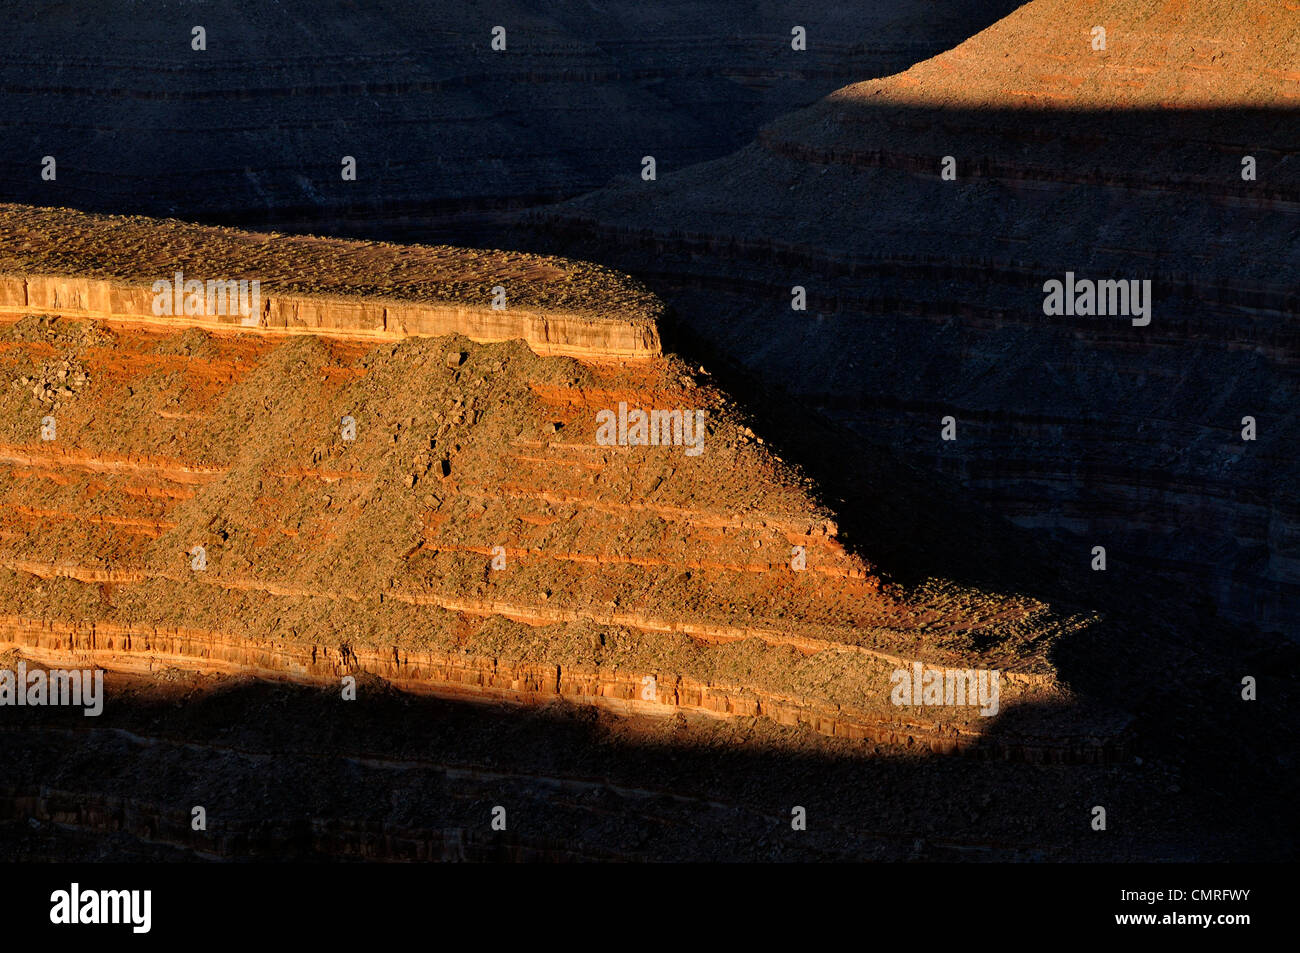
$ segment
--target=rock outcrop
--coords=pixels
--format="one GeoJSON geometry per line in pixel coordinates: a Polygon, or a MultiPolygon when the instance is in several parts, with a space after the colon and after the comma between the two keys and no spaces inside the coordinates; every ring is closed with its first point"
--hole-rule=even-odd
{"type": "MultiPolygon", "coordinates": [[[[1218,754],[1243,717],[1230,701],[1189,717],[1180,706],[1267,664],[1266,648],[1242,638],[1237,656],[1183,644],[1195,617],[1147,592],[1142,606],[1091,608],[1087,592],[1061,599],[1062,555],[900,471],[812,417],[785,428],[834,448],[870,523],[770,443],[768,419],[749,415],[706,373],[667,353],[539,355],[519,340],[483,344],[457,334],[372,340],[331,327],[285,336],[252,326],[96,319],[35,313],[6,322],[0,342],[0,628],[4,666],[107,669],[104,715],[88,720],[77,709],[5,707],[0,755],[9,766],[0,796],[0,844],[13,856],[260,857],[409,859],[954,858],[1166,857],[1178,830],[1225,829],[1224,841],[1179,842],[1186,856],[1227,857],[1264,848],[1250,812],[1232,811],[1218,754]],[[1136,806],[1125,838],[1099,843],[1066,803],[1081,789],[1136,806]],[[788,846],[753,836],[756,829],[789,829],[790,803],[822,805],[830,824],[788,846]],[[641,409],[673,413],[650,444],[628,439],[641,409]],[[508,837],[483,831],[482,811],[507,802],[513,819],[508,837]],[[897,689],[939,671],[941,693],[904,699],[897,689]],[[1162,759],[1171,737],[1192,734],[1203,756],[1162,759]],[[195,802],[211,810],[210,833],[186,832],[181,820],[195,802]],[[892,567],[906,550],[921,573],[893,575],[871,558],[875,548],[892,567]],[[1183,783],[1199,793],[1172,808],[1160,794],[1183,783]],[[931,797],[937,785],[969,800],[931,797]]],[[[189,254],[228,273],[282,276],[330,255],[338,276],[381,254],[412,262],[405,285],[416,299],[439,300],[486,279],[485,253],[374,247],[78,216],[65,241],[10,240],[6,271],[61,275],[50,307],[89,300],[64,290],[189,254]],[[237,249],[250,248],[257,267],[239,268],[237,249]]],[[[533,257],[534,274],[595,275],[651,316],[658,302],[608,271],[533,257]]],[[[56,213],[9,210],[9,220],[61,221],[56,213]]],[[[1269,713],[1286,703],[1286,689],[1270,685],[1269,713]]],[[[593,302],[573,278],[565,300],[593,302]]],[[[522,294],[553,301],[538,278],[522,294]]]]}
{"type": "MultiPolygon", "coordinates": [[[[392,327],[393,305],[327,297],[330,287],[358,287],[353,273],[397,274],[411,298],[457,303],[515,263],[510,256],[281,237],[9,208],[10,249],[0,271],[73,269],[80,260],[96,275],[204,264],[211,273],[241,279],[264,272],[267,298],[258,317],[180,320],[148,315],[146,293],[102,278],[9,278],[8,313],[34,312],[11,326],[12,411],[0,463],[21,475],[9,500],[13,533],[0,545],[0,566],[79,599],[105,585],[116,591],[113,612],[10,607],[11,642],[54,665],[60,655],[144,671],[163,663],[198,670],[335,679],[355,666],[398,685],[637,703],[642,679],[658,680],[651,705],[745,716],[765,715],[842,736],[972,749],[989,720],[968,708],[938,708],[937,721],[890,704],[891,673],[922,663],[1004,671],[1001,705],[1045,703],[1061,693],[1046,654],[1053,640],[1093,624],[1086,616],[1057,616],[1046,603],[942,586],[912,595],[884,586],[870,564],[838,541],[833,514],[758,440],[717,390],[657,347],[654,299],[608,272],[535,257],[518,282],[515,299],[534,307],[550,326],[580,327],[583,313],[601,340],[593,347],[566,346],[566,340],[480,345],[439,326],[392,327]],[[276,291],[294,289],[290,275],[328,276],[315,319],[285,326],[276,291]],[[61,354],[78,388],[53,387],[37,369],[61,354]],[[635,414],[669,414],[636,446],[635,414]],[[536,304],[557,298],[574,305],[566,326],[536,304]],[[596,304],[632,302],[622,322],[596,304]],[[603,414],[618,425],[598,441],[603,414]]],[[[1095,760],[1119,743],[1080,740],[999,741],[1007,755],[1095,760]]]]}
{"type": "Polygon", "coordinates": [[[1290,277],[1300,271],[1300,167],[1295,163],[1300,74],[1294,70],[1300,19],[1284,5],[1034,1],[961,45],[897,75],[851,86],[763,128],[755,143],[731,157],[645,183],[611,188],[534,216],[542,246],[633,269],[674,305],[683,341],[820,409],[871,440],[960,482],[975,499],[1086,554],[1100,544],[1127,576],[1173,581],[1220,616],[1283,633],[1294,627],[1300,596],[1300,508],[1291,487],[1300,468],[1296,415],[1299,295],[1290,277]],[[1045,314],[1047,281],[1088,280],[1151,281],[1151,315],[1045,314]],[[946,416],[956,423],[956,441],[940,439],[946,416]],[[795,286],[803,289],[807,310],[791,310],[795,286]]]}

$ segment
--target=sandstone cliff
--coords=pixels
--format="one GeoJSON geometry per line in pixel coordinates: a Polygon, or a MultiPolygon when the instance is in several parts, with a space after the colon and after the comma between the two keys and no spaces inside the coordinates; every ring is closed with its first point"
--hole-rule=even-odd
{"type": "Polygon", "coordinates": [[[656,320],[662,308],[647,291],[624,277],[592,265],[525,254],[268,235],[126,217],[100,218],[62,209],[38,209],[0,205],[0,315],[48,314],[120,322],[215,328],[229,326],[270,333],[308,333],[371,339],[462,334],[480,343],[520,339],[540,354],[580,354],[592,358],[643,357],[659,353],[656,320]],[[219,298],[206,288],[209,283],[246,282],[249,287],[219,298]]]}
{"type": "MultiPolygon", "coordinates": [[[[968,513],[968,504],[907,477],[810,417],[794,428],[813,442],[831,443],[872,519],[865,533],[840,529],[852,508],[767,441],[768,419],[749,414],[707,374],[667,353],[538,355],[519,340],[483,344],[455,334],[369,340],[345,329],[305,327],[292,337],[252,326],[92,318],[33,313],[5,323],[0,351],[0,647],[7,666],[103,667],[110,672],[104,721],[64,710],[22,709],[0,731],[8,773],[0,791],[0,827],[21,856],[252,857],[427,859],[917,858],[1163,857],[1177,832],[1214,824],[1224,838],[1180,847],[1183,856],[1224,857],[1261,844],[1247,812],[1236,812],[1216,754],[1245,715],[1218,707],[1189,716],[1179,706],[1263,663],[1260,647],[1243,640],[1240,655],[1186,650],[1183,614],[1165,622],[1046,594],[1062,555],[968,513]],[[597,440],[598,415],[622,406],[703,412],[702,453],[597,440]],[[1000,673],[996,712],[967,705],[897,705],[895,673],[921,667],[1000,673]],[[1087,841],[1077,791],[1128,807],[1124,838],[1087,841]],[[828,825],[789,845],[762,831],[788,828],[789,804],[810,801],[828,825]],[[920,579],[891,575],[871,558],[875,547],[895,566],[900,547],[931,563],[920,579]],[[505,838],[482,833],[481,811],[504,800],[517,820],[505,838]],[[948,565],[1002,563],[1002,583],[978,582],[948,565]],[[211,807],[209,832],[185,831],[185,811],[194,801],[211,807]],[[1152,757],[1191,732],[1205,756],[1152,757]],[[1046,567],[1013,580],[1002,550],[1046,567]],[[1172,807],[1164,797],[1184,784],[1199,793],[1172,807]],[[345,679],[357,680],[358,702],[338,700],[345,679]]],[[[217,253],[230,241],[258,250],[258,270],[289,276],[289,262],[380,254],[370,246],[240,235],[133,219],[132,255],[90,257],[122,223],[79,216],[80,243],[30,244],[9,260],[34,274],[59,273],[57,304],[82,302],[72,263],[109,282],[164,238],[171,255],[210,248],[229,274],[253,273],[217,253]]],[[[481,272],[481,254],[414,248],[400,254],[439,265],[428,301],[481,272]]],[[[582,275],[584,265],[532,258],[534,270],[582,275]]]]}

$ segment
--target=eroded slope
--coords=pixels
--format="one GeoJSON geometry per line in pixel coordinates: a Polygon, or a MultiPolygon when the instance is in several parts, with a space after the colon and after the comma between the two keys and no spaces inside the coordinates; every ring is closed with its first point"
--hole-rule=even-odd
{"type": "MultiPolygon", "coordinates": [[[[898,709],[889,703],[890,674],[912,662],[1003,670],[1002,706],[1065,699],[1047,656],[1053,641],[1093,621],[1054,613],[1044,603],[937,582],[912,592],[890,585],[838,543],[833,516],[810,495],[810,486],[751,436],[723,395],[671,358],[616,367],[540,358],[518,344],[477,346],[464,339],[418,339],[377,347],[311,337],[282,342],[249,336],[93,328],[30,317],[11,327],[5,357],[13,383],[4,393],[13,413],[0,453],[8,474],[4,544],[9,638],[35,652],[88,652],[103,663],[147,671],[157,664],[326,679],[357,668],[410,688],[531,700],[557,694],[634,709],[670,706],[773,717],[855,737],[917,736],[940,747],[973,746],[989,721],[971,709],[898,709]],[[701,410],[708,420],[702,448],[601,446],[594,441],[596,414],[620,405],[701,410]],[[57,408],[22,381],[75,369],[57,408]],[[32,440],[46,415],[57,421],[57,440],[32,440]],[[806,571],[790,568],[796,545],[806,553],[806,571]],[[355,420],[356,440],[344,439],[344,417],[355,420]],[[204,570],[193,569],[195,546],[204,547],[204,570]],[[658,684],[643,697],[646,675],[658,684]]],[[[1014,748],[1028,757],[1101,757],[1103,750],[1068,723],[1014,748]]]]}
{"type": "Polygon", "coordinates": [[[1024,526],[1047,532],[1083,553],[1102,544],[1130,575],[1171,580],[1227,617],[1281,632],[1293,625],[1300,584],[1300,508],[1288,488],[1296,473],[1296,274],[1300,269],[1296,120],[1300,14],[1286,5],[1035,0],[958,47],[892,77],[856,84],[764,128],[755,143],[732,157],[631,187],[608,188],[537,218],[539,247],[560,248],[633,270],[670,301],[693,345],[807,401],[866,436],[950,477],[1024,526]],[[1045,316],[1044,282],[1067,276],[1152,282],[1150,324],[1134,326],[1130,316],[1045,316]],[[956,442],[939,440],[946,415],[959,422],[956,442]],[[1262,423],[1253,442],[1241,439],[1245,416],[1262,423]],[[1106,28],[1106,50],[1092,49],[1092,27],[1106,28]],[[807,311],[790,308],[796,285],[806,291],[807,311]],[[941,178],[946,155],[954,159],[954,179],[941,178]]]}

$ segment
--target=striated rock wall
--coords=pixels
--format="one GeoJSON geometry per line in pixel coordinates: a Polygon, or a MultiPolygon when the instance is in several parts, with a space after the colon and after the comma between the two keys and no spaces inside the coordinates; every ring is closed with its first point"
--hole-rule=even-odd
{"type": "Polygon", "coordinates": [[[887,75],[948,47],[1014,9],[1017,0],[894,0],[877,11],[817,0],[792,11],[769,0],[682,0],[663,10],[627,0],[559,5],[531,0],[401,3],[375,9],[289,0],[255,9],[203,11],[209,42],[202,52],[189,48],[193,17],[183,6],[145,14],[133,0],[105,0],[75,14],[45,0],[13,12],[0,43],[0,165],[15,200],[334,234],[503,243],[503,222],[510,211],[564,198],[639,172],[640,157],[652,153],[664,171],[723,155],[745,142],[760,124],[861,77],[887,75]],[[42,181],[36,164],[47,153],[60,163],[56,181],[42,181]],[[791,50],[791,27],[808,29],[807,49],[791,50]],[[341,180],[341,157],[356,158],[356,180],[341,180]],[[506,28],[506,50],[489,48],[496,24],[506,28]]]}
{"type": "Polygon", "coordinates": [[[415,336],[436,337],[457,333],[479,343],[521,340],[540,356],[562,355],[591,360],[648,358],[661,352],[656,328],[642,323],[595,320],[576,314],[544,313],[521,308],[501,310],[355,298],[306,297],[275,294],[262,295],[259,312],[248,316],[238,314],[182,316],[153,314],[155,293],[148,287],[94,279],[45,275],[16,276],[0,274],[0,316],[48,315],[179,328],[231,329],[276,334],[312,334],[364,339],[392,340],[415,336]]]}
{"type": "Polygon", "coordinates": [[[1300,432],[1292,408],[1300,391],[1300,294],[1292,277],[1300,271],[1300,180],[1295,162],[1300,77],[1292,67],[1300,36],[1296,12],[1277,5],[1096,3],[1035,0],[957,47],[894,76],[857,83],[766,126],[753,144],[733,156],[663,177],[651,190],[616,186],[531,215],[538,248],[560,249],[633,270],[673,306],[679,337],[710,360],[727,362],[759,387],[770,383],[917,465],[937,471],[1001,513],[1086,555],[1101,544],[1129,578],[1173,582],[1200,610],[1281,634],[1293,631],[1300,605],[1300,501],[1291,489],[1300,470],[1300,432]],[[1044,315],[1044,282],[1069,272],[1083,278],[1151,281],[1151,323],[1135,328],[1127,316],[1044,315]],[[940,422],[950,415],[958,425],[956,441],[940,440],[940,422]],[[1107,29],[1107,49],[1092,49],[1090,30],[1107,29]],[[807,310],[791,310],[793,287],[805,289],[807,310]],[[1246,416],[1257,422],[1255,440],[1241,439],[1246,416]]]}
{"type": "MultiPolygon", "coordinates": [[[[342,651],[325,643],[302,644],[256,639],[235,639],[208,631],[91,623],[83,625],[5,617],[0,618],[0,650],[13,648],[42,665],[63,668],[97,668],[146,675],[170,668],[203,674],[235,674],[337,687],[341,675],[376,675],[400,690],[446,698],[534,705],[557,699],[600,707],[621,714],[665,715],[678,711],[728,718],[766,718],[783,725],[804,725],[825,736],[919,748],[942,754],[965,754],[1028,762],[1094,764],[1125,759],[1129,745],[1116,722],[1106,735],[1017,738],[1003,734],[987,737],[973,727],[816,706],[795,698],[733,685],[711,684],[678,675],[630,671],[586,665],[529,664],[459,652],[449,655],[388,649],[348,648],[342,651]],[[642,698],[648,677],[656,681],[656,700],[642,698]]],[[[1005,682],[1042,689],[1044,680],[1006,672],[1005,682]]]]}

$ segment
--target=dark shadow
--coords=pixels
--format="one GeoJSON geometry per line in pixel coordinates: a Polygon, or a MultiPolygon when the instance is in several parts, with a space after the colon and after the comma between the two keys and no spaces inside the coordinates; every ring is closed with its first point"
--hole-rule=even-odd
{"type": "Polygon", "coordinates": [[[0,170],[7,184],[3,200],[115,214],[136,213],[202,222],[377,239],[429,240],[461,244],[493,244],[507,212],[575,196],[640,168],[643,155],[654,155],[662,173],[727,154],[749,141],[762,124],[855,80],[894,73],[955,45],[1015,9],[1023,0],[894,0],[876,10],[819,0],[794,11],[749,0],[705,0],[656,7],[624,0],[548,3],[506,2],[486,12],[476,3],[322,4],[301,0],[250,8],[204,10],[206,50],[191,50],[193,15],[146,11],[125,0],[107,0],[68,18],[14,10],[0,43],[0,170]],[[505,52],[490,50],[492,24],[507,26],[505,52]],[[40,161],[47,154],[57,159],[57,179],[43,181],[40,161]],[[790,49],[795,23],[809,31],[806,51],[790,49]],[[342,179],[343,156],[357,159],[356,180],[342,179]]]}
{"type": "MultiPolygon", "coordinates": [[[[179,673],[172,681],[111,680],[105,713],[94,720],[64,709],[7,709],[0,733],[6,776],[0,788],[0,855],[6,859],[117,860],[712,860],[1173,860],[1282,859],[1294,853],[1295,829],[1273,826],[1289,806],[1268,765],[1249,760],[1223,762],[1208,776],[1194,757],[1146,751],[1143,764],[1054,766],[925,753],[833,740],[760,721],[725,724],[704,720],[627,719],[564,703],[538,708],[492,707],[407,696],[364,681],[357,702],[342,702],[334,692],[246,681],[193,684],[179,673]],[[1088,827],[1094,804],[1108,807],[1111,835],[1102,838],[1088,827]],[[792,805],[804,806],[813,822],[796,835],[789,824],[792,805]],[[493,833],[488,823],[497,804],[506,807],[507,831],[493,833]],[[206,831],[191,829],[194,805],[206,808],[206,831]]],[[[1008,712],[998,717],[1011,727],[1062,713],[1008,712]]]]}
{"type": "Polygon", "coordinates": [[[517,248],[589,258],[637,275],[673,306],[672,347],[704,364],[755,408],[756,427],[831,488],[863,553],[908,580],[939,573],[963,579],[1035,579],[1049,573],[1034,542],[1044,537],[1060,546],[1057,583],[1032,583],[1035,591],[1090,604],[1118,589],[1136,603],[1157,592],[1207,615],[1281,634],[1295,626],[1300,587],[1290,556],[1300,545],[1300,498],[1294,492],[1300,428],[1290,410],[1297,395],[1300,293],[1284,276],[1300,272],[1300,168],[1293,163],[1300,114],[1291,109],[1056,113],[1037,110],[938,110],[885,105],[824,103],[765,128],[757,145],[658,183],[621,185],[532,215],[512,237],[517,248]],[[1044,283],[1079,278],[1151,282],[1151,321],[1134,327],[1134,315],[1045,315],[1044,283]],[[953,499],[953,514],[977,504],[1033,529],[966,548],[925,503],[930,497],[953,499]],[[908,497],[923,510],[902,521],[884,514],[901,481],[918,488],[908,497]],[[790,405],[801,405],[835,426],[812,430],[790,405]],[[1240,439],[1245,416],[1271,423],[1250,442],[1240,439]],[[853,468],[840,463],[851,432],[862,440],[853,468]],[[1094,545],[1107,547],[1108,573],[1090,572],[1094,545]],[[957,180],[939,178],[943,154],[957,155],[957,180]],[[941,440],[941,421],[951,415],[960,432],[956,441],[941,440]],[[1241,179],[1244,154],[1255,157],[1257,180],[1241,179]],[[795,285],[806,291],[807,310],[790,309],[795,285]],[[874,491],[863,493],[863,474],[875,473],[874,491]],[[918,558],[891,550],[901,540],[918,558]]]}

